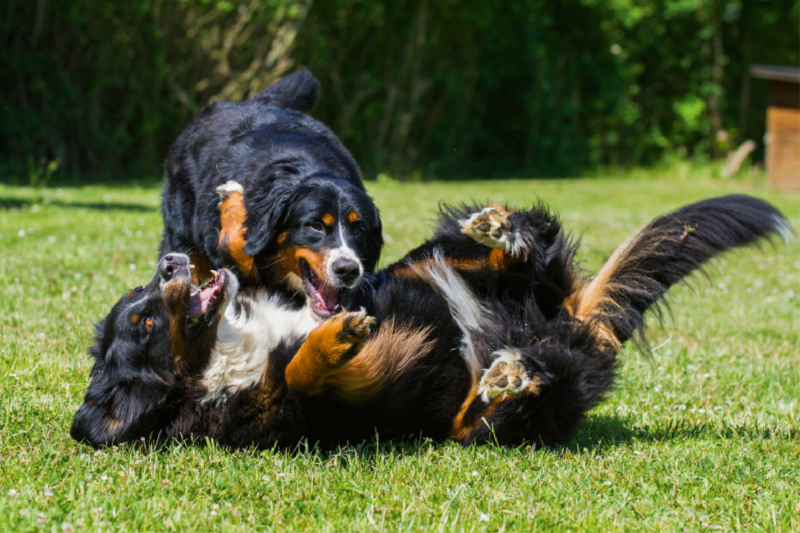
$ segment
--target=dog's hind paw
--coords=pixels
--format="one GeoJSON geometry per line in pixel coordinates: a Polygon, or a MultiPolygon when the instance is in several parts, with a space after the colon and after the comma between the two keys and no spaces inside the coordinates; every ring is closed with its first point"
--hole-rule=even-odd
{"type": "Polygon", "coordinates": [[[537,387],[538,379],[528,377],[525,367],[521,361],[522,355],[519,351],[512,349],[506,349],[495,352],[496,357],[492,364],[484,373],[479,383],[478,392],[485,403],[501,395],[503,400],[508,396],[514,396],[524,393],[535,394],[539,391],[537,387]]]}
{"type": "Polygon", "coordinates": [[[466,220],[461,221],[461,231],[483,245],[493,248],[503,250],[510,253],[514,249],[515,237],[513,230],[513,225],[509,217],[511,213],[498,206],[484,208],[482,211],[470,215],[466,220]]]}
{"type": "Polygon", "coordinates": [[[219,196],[220,202],[224,202],[232,193],[237,192],[243,194],[243,189],[242,185],[235,181],[231,180],[218,186],[215,190],[219,196]]]}

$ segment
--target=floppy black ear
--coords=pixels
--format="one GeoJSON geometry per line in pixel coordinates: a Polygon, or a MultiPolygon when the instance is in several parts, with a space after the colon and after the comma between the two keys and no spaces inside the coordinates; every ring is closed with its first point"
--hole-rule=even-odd
{"type": "MultiPolygon", "coordinates": [[[[113,344],[103,352],[98,343],[89,350],[96,360],[92,373],[92,379],[84,399],[74,418],[70,433],[73,439],[79,442],[86,442],[96,448],[146,437],[165,428],[169,422],[168,395],[170,386],[133,368],[126,368],[122,361],[121,354],[114,354],[115,347],[113,344]]],[[[98,330],[103,327],[101,321],[98,330]]]]}
{"type": "Polygon", "coordinates": [[[381,255],[382,248],[384,243],[382,235],[382,225],[378,209],[373,205],[371,210],[370,221],[371,230],[368,236],[368,256],[365,261],[364,267],[366,272],[374,272],[381,255]]]}
{"type": "Polygon", "coordinates": [[[246,243],[243,249],[246,254],[254,256],[267,249],[276,239],[278,230],[285,222],[292,200],[293,194],[296,190],[300,180],[284,175],[279,175],[273,177],[265,183],[249,190],[245,198],[245,206],[247,213],[247,223],[246,243]]]}
{"type": "Polygon", "coordinates": [[[70,432],[72,438],[79,442],[86,442],[96,448],[124,442],[136,441],[142,437],[148,437],[166,429],[171,421],[167,390],[153,389],[147,390],[139,384],[133,385],[127,384],[104,391],[103,398],[90,388],[83,405],[76,412],[70,432]]]}

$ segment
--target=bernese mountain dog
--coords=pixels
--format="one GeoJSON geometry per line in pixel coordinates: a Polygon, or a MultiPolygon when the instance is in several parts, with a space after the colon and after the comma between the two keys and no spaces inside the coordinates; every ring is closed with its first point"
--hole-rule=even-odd
{"type": "MultiPolygon", "coordinates": [[[[575,264],[576,245],[545,205],[514,211],[501,207],[444,209],[435,236],[346,295],[341,304],[348,309],[322,320],[309,301],[303,309],[288,304],[284,293],[263,287],[241,287],[234,272],[220,268],[202,288],[193,284],[189,257],[176,252],[164,255],[150,284],[127,292],[97,328],[91,383],[72,425],[71,436],[96,447],[146,438],[213,439],[228,447],[293,447],[304,439],[324,446],[373,438],[404,438],[411,434],[466,444],[483,442],[553,444],[566,441],[586,414],[612,387],[621,347],[644,327],[644,314],[661,300],[669,288],[722,251],[792,232],[785,218],[770,204],[747,196],[730,196],[697,202],[655,219],[619,247],[595,278],[584,277],[575,264]]],[[[242,207],[242,193],[229,187],[221,205],[242,207]]]]}
{"type": "Polygon", "coordinates": [[[312,309],[322,317],[331,316],[339,304],[340,295],[373,271],[379,259],[382,243],[381,224],[377,208],[365,191],[357,165],[346,149],[326,126],[306,115],[317,102],[319,83],[308,71],[299,71],[278,81],[244,103],[217,102],[203,109],[172,146],[167,162],[162,211],[165,227],[160,256],[174,251],[191,256],[195,283],[208,278],[212,270],[225,266],[234,270],[242,285],[269,286],[302,303],[307,297],[313,304],[312,309]],[[242,209],[217,209],[217,187],[229,182],[248,191],[242,209]],[[223,222],[240,230],[219,233],[223,222]]]}

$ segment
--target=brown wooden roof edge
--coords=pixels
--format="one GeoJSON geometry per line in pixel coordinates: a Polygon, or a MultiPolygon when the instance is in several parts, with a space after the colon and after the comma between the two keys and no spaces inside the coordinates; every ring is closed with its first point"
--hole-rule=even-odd
{"type": "Polygon", "coordinates": [[[750,66],[750,74],[754,77],[763,79],[796,83],[800,84],[800,68],[794,67],[777,66],[769,65],[759,65],[755,64],[750,66]]]}

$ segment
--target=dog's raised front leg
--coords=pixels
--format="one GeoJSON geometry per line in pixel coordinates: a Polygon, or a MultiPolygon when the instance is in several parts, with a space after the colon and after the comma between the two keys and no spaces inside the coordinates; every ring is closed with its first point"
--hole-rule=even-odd
{"type": "Polygon", "coordinates": [[[230,181],[217,187],[216,191],[221,199],[219,204],[221,227],[219,234],[219,249],[224,261],[230,263],[247,279],[251,281],[257,279],[257,270],[252,256],[248,255],[243,251],[246,241],[246,235],[247,229],[244,225],[247,217],[242,186],[234,181],[230,181]]]}
{"type": "Polygon", "coordinates": [[[359,353],[370,332],[370,326],[375,322],[374,318],[367,316],[365,310],[356,312],[342,313],[326,320],[319,326],[310,332],[307,338],[287,367],[285,373],[287,385],[291,390],[310,396],[320,395],[324,389],[328,378],[359,353]]]}

